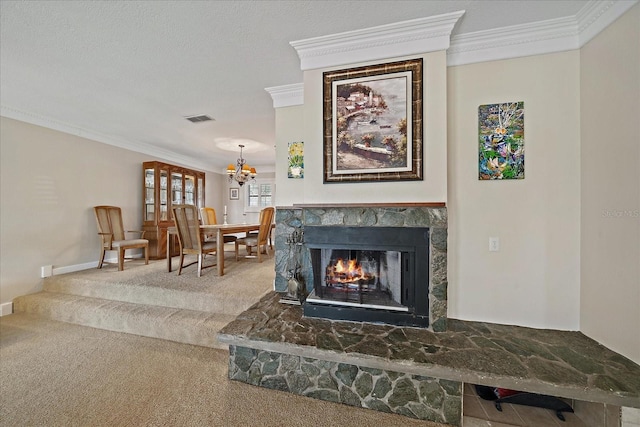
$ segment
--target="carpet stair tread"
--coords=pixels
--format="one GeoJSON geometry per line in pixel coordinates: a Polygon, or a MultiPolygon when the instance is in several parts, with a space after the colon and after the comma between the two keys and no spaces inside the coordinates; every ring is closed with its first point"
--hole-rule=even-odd
{"type": "Polygon", "coordinates": [[[227,348],[216,340],[217,332],[225,325],[234,319],[235,315],[230,314],[135,303],[54,292],[42,291],[37,293],[19,297],[14,300],[14,313],[22,312],[39,315],[50,319],[108,330],[127,333],[214,348],[227,348]]]}
{"type": "Polygon", "coordinates": [[[245,291],[238,286],[231,288],[217,284],[209,284],[205,282],[195,284],[191,281],[185,281],[174,273],[161,283],[157,283],[141,280],[107,281],[98,277],[85,277],[78,275],[53,276],[44,280],[43,289],[50,292],[82,296],[140,304],[154,305],[174,308],[231,314],[235,314],[249,308],[260,296],[252,290],[245,291]]]}

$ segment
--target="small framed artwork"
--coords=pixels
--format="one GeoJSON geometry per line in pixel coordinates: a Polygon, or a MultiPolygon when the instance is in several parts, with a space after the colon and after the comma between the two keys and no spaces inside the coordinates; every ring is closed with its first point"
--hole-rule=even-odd
{"type": "Polygon", "coordinates": [[[288,147],[288,178],[304,178],[304,146],[303,142],[289,142],[288,147]]]}
{"type": "Polygon", "coordinates": [[[323,151],[325,183],[374,181],[422,180],[423,153],[422,132],[423,67],[422,58],[333,71],[323,73],[323,151]]]}
{"type": "Polygon", "coordinates": [[[478,111],[479,138],[478,142],[479,158],[479,180],[493,180],[524,179],[524,159],[525,155],[524,122],[524,102],[508,102],[507,103],[480,105],[478,111]]]}
{"type": "Polygon", "coordinates": [[[229,191],[229,196],[230,200],[239,200],[239,188],[230,188],[229,191]]]}

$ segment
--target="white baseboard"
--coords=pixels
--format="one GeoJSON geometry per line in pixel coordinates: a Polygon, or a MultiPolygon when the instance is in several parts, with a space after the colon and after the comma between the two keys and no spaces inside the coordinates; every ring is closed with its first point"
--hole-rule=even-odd
{"type": "MultiPolygon", "coordinates": [[[[53,275],[57,275],[69,273],[93,268],[97,268],[99,262],[95,261],[89,263],[79,264],[67,266],[57,267],[53,268],[53,275]]],[[[117,263],[117,258],[116,261],[117,263]]]]}
{"type": "MultiPolygon", "coordinates": [[[[98,263],[97,261],[88,263],[54,268],[52,270],[52,275],[58,275],[78,271],[84,270],[97,267],[98,263]]],[[[11,302],[0,304],[0,317],[3,316],[8,315],[13,313],[13,303],[11,302]]],[[[117,262],[117,259],[114,260],[117,262]]]]}
{"type": "Polygon", "coordinates": [[[11,302],[7,302],[9,303],[0,304],[0,317],[3,316],[8,315],[13,313],[13,303],[11,302]]]}
{"type": "MultiPolygon", "coordinates": [[[[58,275],[80,271],[95,268],[98,266],[98,261],[92,261],[94,262],[58,267],[52,268],[52,275],[58,275]]],[[[0,317],[3,316],[8,315],[13,313],[13,302],[7,302],[9,303],[0,304],[0,317]]],[[[117,257],[109,257],[105,258],[105,262],[112,263],[118,263],[117,257]]],[[[138,258],[137,256],[133,256],[134,258],[138,258]]],[[[142,258],[141,254],[139,258],[142,258]]]]}
{"type": "MultiPolygon", "coordinates": [[[[57,275],[69,273],[98,267],[98,261],[94,261],[87,263],[73,265],[57,267],[53,268],[53,275],[57,275]]],[[[109,263],[117,264],[118,260],[117,256],[106,256],[104,262],[109,263]]],[[[128,258],[143,258],[141,254],[139,255],[128,256],[128,258]]]]}

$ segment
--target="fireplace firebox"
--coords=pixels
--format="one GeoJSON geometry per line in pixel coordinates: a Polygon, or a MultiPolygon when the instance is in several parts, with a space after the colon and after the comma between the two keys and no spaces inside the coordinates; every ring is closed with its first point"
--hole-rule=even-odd
{"type": "Polygon", "coordinates": [[[304,316],[343,320],[375,322],[398,325],[427,327],[429,322],[429,228],[319,226],[305,226],[305,244],[309,250],[313,275],[313,290],[306,300],[304,306],[304,316]]]}

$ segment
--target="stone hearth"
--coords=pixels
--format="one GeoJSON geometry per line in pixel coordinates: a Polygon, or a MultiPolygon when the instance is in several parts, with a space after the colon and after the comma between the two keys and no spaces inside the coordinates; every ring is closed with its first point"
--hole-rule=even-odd
{"type": "MultiPolygon", "coordinates": [[[[275,290],[224,328],[218,336],[219,341],[230,345],[229,378],[242,382],[316,398],[458,426],[462,423],[463,388],[465,383],[498,387],[571,399],[640,408],[640,366],[577,332],[547,330],[447,319],[447,212],[444,205],[406,204],[402,205],[363,205],[278,207],[276,213],[276,267],[275,290]],[[286,239],[295,231],[303,230],[306,225],[361,227],[429,227],[429,328],[421,328],[304,317],[301,305],[281,304],[281,298],[287,291],[287,270],[290,266],[292,253],[286,239]]],[[[313,290],[313,275],[309,252],[304,246],[299,254],[303,281],[308,291],[313,290]]]]}
{"type": "Polygon", "coordinates": [[[462,418],[462,388],[465,383],[507,388],[585,401],[640,408],[640,366],[578,332],[545,330],[449,319],[447,331],[435,332],[426,329],[364,323],[334,321],[302,317],[302,307],[280,303],[280,294],[272,292],[221,330],[218,340],[230,346],[229,377],[235,380],[312,397],[459,426],[462,418]]]}

